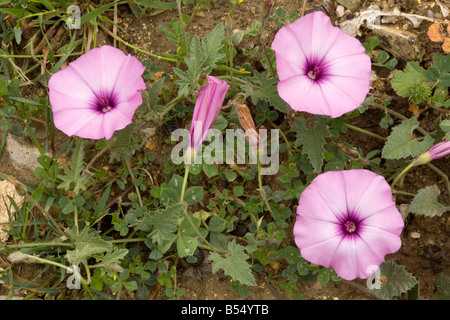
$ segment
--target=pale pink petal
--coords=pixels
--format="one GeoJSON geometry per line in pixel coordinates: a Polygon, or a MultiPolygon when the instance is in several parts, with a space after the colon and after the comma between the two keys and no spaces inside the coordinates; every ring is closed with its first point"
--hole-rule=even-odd
{"type": "Polygon", "coordinates": [[[106,140],[108,140],[111,138],[115,131],[121,130],[131,123],[131,119],[130,119],[123,114],[123,113],[116,109],[112,109],[104,114],[103,123],[103,134],[106,140]]]}
{"type": "Polygon", "coordinates": [[[106,92],[111,92],[114,86],[124,61],[126,57],[125,53],[118,49],[110,46],[105,45],[101,47],[92,49],[81,56],[70,64],[71,67],[77,71],[82,78],[87,80],[92,90],[98,94],[106,92]]]}
{"type": "Polygon", "coordinates": [[[214,123],[222,107],[224,100],[229,88],[228,83],[212,76],[207,76],[207,83],[201,89],[198,96],[193,113],[192,122],[189,131],[190,146],[194,149],[200,147],[206,137],[207,133],[214,123]]]}
{"type": "Polygon", "coordinates": [[[349,280],[356,278],[366,278],[375,272],[377,268],[385,259],[385,255],[396,252],[401,246],[400,235],[404,225],[402,217],[395,206],[390,188],[384,178],[368,170],[362,169],[340,171],[328,171],[317,176],[301,194],[297,211],[298,215],[293,230],[295,242],[304,258],[313,263],[333,268],[340,277],[349,280]],[[347,222],[354,223],[356,227],[351,232],[348,228],[347,222]]]}
{"type": "Polygon", "coordinates": [[[298,76],[292,77],[282,81],[278,82],[277,87],[280,97],[285,101],[296,111],[302,111],[315,114],[328,115],[332,113],[332,108],[324,98],[323,94],[319,85],[306,75],[300,75],[298,76]]]}
{"type": "Polygon", "coordinates": [[[137,91],[141,91],[146,89],[145,83],[142,77],[141,77],[145,69],[141,62],[134,57],[128,54],[124,59],[116,81],[114,85],[113,92],[116,94],[117,102],[118,103],[129,100],[137,91]]]}
{"type": "Polygon", "coordinates": [[[96,104],[97,97],[85,79],[81,78],[79,74],[72,69],[70,65],[69,66],[53,75],[50,79],[48,84],[49,92],[49,98],[53,110],[55,111],[68,108],[68,109],[87,108],[91,107],[96,104]]]}
{"type": "MultiPolygon", "coordinates": [[[[284,60],[290,65],[291,64],[295,67],[302,69],[307,62],[307,57],[304,52],[298,38],[298,36],[295,31],[290,28],[281,28],[275,36],[270,49],[274,50],[277,56],[277,63],[278,69],[282,70],[285,68],[280,67],[278,59],[282,58],[284,60]]],[[[282,80],[285,78],[279,74],[280,79],[282,80]]]]}
{"type": "Polygon", "coordinates": [[[131,97],[126,101],[122,102],[118,102],[114,109],[116,109],[122,113],[127,119],[131,121],[137,108],[142,104],[143,98],[142,100],[142,95],[140,91],[138,91],[131,97]]]}
{"type": "MultiPolygon", "coordinates": [[[[317,11],[306,15],[285,27],[287,29],[297,36],[297,38],[305,55],[308,60],[316,59],[320,62],[327,54],[327,53],[334,44],[336,39],[341,31],[338,27],[332,27],[329,17],[321,11],[317,11]]],[[[295,44],[291,43],[291,47],[295,47],[295,44]]],[[[285,49],[290,50],[287,46],[285,49]]]]}
{"type": "Polygon", "coordinates": [[[370,88],[371,61],[364,48],[357,39],[346,34],[341,30],[331,24],[329,17],[322,12],[318,11],[304,16],[292,23],[281,28],[275,36],[272,47],[276,54],[277,70],[279,80],[278,91],[281,98],[285,101],[296,111],[303,111],[314,114],[325,115],[336,118],[359,107],[364,100],[370,88]]]}
{"type": "Polygon", "coordinates": [[[69,136],[76,135],[82,138],[95,139],[102,139],[102,134],[103,114],[97,111],[93,111],[89,109],[65,109],[53,112],[53,118],[56,129],[57,128],[69,136]]]}
{"type": "Polygon", "coordinates": [[[338,275],[345,280],[352,280],[356,278],[360,278],[362,279],[367,278],[376,271],[377,267],[384,261],[384,258],[374,254],[370,246],[356,236],[349,236],[342,240],[332,259],[331,265],[338,275]]]}
{"type": "Polygon", "coordinates": [[[295,238],[295,242],[298,247],[303,258],[311,262],[312,263],[329,267],[331,263],[331,259],[340,243],[342,236],[339,226],[332,222],[315,219],[311,217],[297,216],[297,217],[293,230],[293,234],[295,238]]]}
{"type": "Polygon", "coordinates": [[[276,51],[277,71],[278,77],[280,81],[283,81],[290,78],[298,76],[307,76],[305,69],[306,71],[306,69],[304,65],[300,66],[296,64],[292,63],[286,59],[280,54],[276,51]]]}
{"type": "MultiPolygon", "coordinates": [[[[339,222],[339,219],[345,219],[347,211],[347,197],[346,199],[347,192],[344,178],[343,177],[342,171],[329,171],[316,177],[307,188],[312,189],[313,193],[318,194],[312,198],[315,199],[321,198],[323,202],[317,202],[316,206],[315,213],[321,215],[321,213],[317,213],[324,207],[320,203],[324,203],[330,210],[336,218],[331,221],[339,222]]],[[[322,216],[321,219],[325,219],[322,216]]]]}

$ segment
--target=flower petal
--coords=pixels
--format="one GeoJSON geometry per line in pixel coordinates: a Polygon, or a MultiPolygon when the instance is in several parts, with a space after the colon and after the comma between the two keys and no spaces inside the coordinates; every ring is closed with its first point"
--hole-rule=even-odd
{"type": "Polygon", "coordinates": [[[145,83],[142,77],[142,75],[145,69],[141,62],[131,55],[127,55],[123,61],[121,68],[117,76],[116,81],[114,85],[113,91],[116,96],[116,102],[118,103],[129,100],[137,91],[141,91],[146,89],[145,83]]]}
{"type": "MultiPolygon", "coordinates": [[[[292,65],[296,68],[304,69],[307,63],[307,57],[305,53],[302,48],[302,45],[299,41],[298,36],[295,31],[292,27],[285,27],[287,28],[282,28],[277,32],[271,45],[271,49],[274,50],[277,56],[277,61],[278,71],[285,69],[279,65],[278,59],[282,58],[289,66],[292,65]]],[[[281,75],[279,74],[280,80],[286,79],[281,75]]],[[[297,20],[297,23],[301,23],[301,20],[297,20]]]]}
{"type": "MultiPolygon", "coordinates": [[[[306,15],[285,27],[293,33],[295,34],[308,61],[313,60],[320,61],[324,59],[330,49],[334,44],[341,30],[331,24],[330,19],[327,15],[320,11],[317,11],[306,15]]],[[[286,50],[290,50],[289,44],[286,44],[286,50]]],[[[291,46],[295,47],[291,42],[291,46]]]]}
{"type": "Polygon", "coordinates": [[[318,84],[306,75],[301,75],[292,77],[282,81],[278,82],[277,87],[280,97],[285,101],[296,111],[302,111],[314,114],[324,115],[328,115],[332,113],[332,108],[324,98],[322,90],[318,84]]]}
{"type": "Polygon", "coordinates": [[[69,65],[68,67],[55,73],[50,79],[48,83],[49,93],[49,99],[51,103],[53,112],[63,109],[94,108],[97,98],[94,92],[84,79],[69,65]]]}
{"type": "Polygon", "coordinates": [[[328,268],[331,264],[331,260],[342,238],[342,235],[338,225],[331,222],[318,220],[311,217],[302,216],[298,215],[293,230],[296,245],[300,250],[302,257],[312,263],[322,265],[328,268]]]}
{"type": "Polygon", "coordinates": [[[102,129],[103,129],[103,134],[106,140],[109,140],[113,135],[115,131],[120,130],[124,128],[132,122],[129,118],[124,115],[123,113],[116,109],[112,109],[104,114],[102,129]]]}
{"type": "Polygon", "coordinates": [[[126,56],[121,50],[106,45],[98,48],[91,49],[71,63],[70,65],[86,82],[97,95],[108,93],[111,93],[121,69],[126,56]]]}
{"type": "Polygon", "coordinates": [[[89,109],[63,109],[58,111],[53,111],[53,118],[55,127],[62,131],[69,136],[76,135],[82,138],[93,139],[99,139],[103,138],[102,123],[103,125],[103,113],[89,109]]]}
{"type": "Polygon", "coordinates": [[[142,100],[142,95],[140,91],[137,91],[132,97],[128,98],[128,100],[123,102],[119,102],[114,108],[114,110],[120,111],[127,119],[131,121],[137,108],[142,104],[143,98],[142,100]]]}

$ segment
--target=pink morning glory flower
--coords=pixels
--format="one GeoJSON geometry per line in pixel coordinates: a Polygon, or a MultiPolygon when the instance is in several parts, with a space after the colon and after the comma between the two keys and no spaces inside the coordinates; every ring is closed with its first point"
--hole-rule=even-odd
{"type": "Polygon", "coordinates": [[[213,76],[207,76],[207,82],[201,89],[197,99],[189,132],[190,147],[194,150],[201,146],[207,135],[209,130],[216,120],[221,109],[226,95],[230,86],[229,86],[227,82],[221,80],[213,76]]]}
{"type": "Polygon", "coordinates": [[[383,177],[364,169],[357,170],[329,171],[318,175],[301,194],[297,211],[297,216],[293,231],[296,245],[299,247],[302,257],[312,263],[326,267],[332,267],[341,278],[348,280],[359,278],[364,279],[373,274],[384,260],[386,254],[394,253],[401,247],[400,237],[404,224],[401,214],[397,209],[393,200],[390,186],[383,177]]]}
{"type": "Polygon", "coordinates": [[[450,141],[443,141],[434,145],[428,150],[417,158],[415,162],[418,166],[420,164],[424,164],[428,163],[433,160],[439,159],[446,156],[450,154],[450,141]]]}
{"type": "Polygon", "coordinates": [[[132,118],[138,106],[142,104],[141,92],[146,86],[141,76],[145,68],[135,57],[128,55],[116,48],[109,46],[104,46],[90,50],[71,63],[65,68],[55,73],[50,79],[48,84],[49,90],[49,97],[52,107],[54,123],[57,128],[70,136],[74,135],[82,138],[95,139],[110,139],[115,131],[122,129],[132,122],[132,118]]]}
{"type": "Polygon", "coordinates": [[[280,97],[296,111],[304,111],[312,114],[325,115],[335,118],[340,116],[359,107],[364,100],[370,88],[371,60],[361,43],[356,39],[331,24],[329,17],[320,11],[305,15],[292,23],[281,28],[276,34],[271,47],[275,52],[279,81],[277,86],[280,97]]]}

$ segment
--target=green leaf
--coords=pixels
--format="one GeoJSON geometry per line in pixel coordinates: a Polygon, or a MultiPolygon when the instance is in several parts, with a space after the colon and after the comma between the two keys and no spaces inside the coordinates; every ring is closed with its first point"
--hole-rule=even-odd
{"type": "Polygon", "coordinates": [[[197,238],[191,236],[181,235],[180,235],[177,240],[177,249],[178,255],[181,259],[182,258],[193,255],[198,245],[198,241],[197,238]]]}
{"type": "Polygon", "coordinates": [[[212,178],[212,177],[217,175],[218,173],[219,172],[217,167],[213,164],[209,164],[203,163],[202,168],[205,173],[208,177],[208,178],[212,178]]]}
{"type": "Polygon", "coordinates": [[[238,244],[237,245],[234,239],[232,242],[229,242],[228,247],[229,252],[225,256],[225,257],[216,252],[211,252],[208,258],[208,260],[212,261],[212,270],[214,273],[221,269],[234,280],[239,282],[244,285],[248,285],[252,286],[256,284],[254,277],[252,273],[250,264],[246,261],[250,257],[244,253],[244,247],[238,244]]]}
{"type": "Polygon", "coordinates": [[[330,269],[326,268],[321,268],[317,276],[317,281],[323,285],[326,285],[330,279],[330,269]]]}
{"type": "Polygon", "coordinates": [[[182,211],[182,204],[177,204],[164,209],[157,210],[144,213],[142,218],[138,219],[134,229],[141,230],[145,232],[149,232],[148,237],[152,238],[152,241],[162,245],[167,241],[172,240],[171,234],[177,230],[177,223],[182,211]]]}
{"type": "Polygon", "coordinates": [[[420,66],[418,62],[409,62],[403,71],[397,71],[391,80],[391,85],[398,95],[404,97],[409,98],[411,94],[411,87],[415,85],[419,82],[424,82],[428,81],[427,71],[420,66]]]}
{"type": "Polygon", "coordinates": [[[409,156],[414,157],[428,150],[433,144],[433,138],[427,135],[421,142],[413,135],[413,131],[421,124],[414,118],[405,120],[399,125],[393,128],[391,135],[387,139],[386,143],[382,150],[382,156],[387,159],[396,159],[405,158],[409,156]]]}
{"type": "Polygon", "coordinates": [[[380,279],[377,279],[379,288],[370,289],[371,292],[384,299],[391,299],[394,297],[400,296],[401,294],[406,292],[416,285],[418,281],[414,276],[407,272],[403,266],[400,266],[391,261],[389,261],[381,264],[379,268],[380,275],[380,279]]]}
{"type": "Polygon", "coordinates": [[[139,5],[156,9],[160,9],[161,10],[175,8],[177,7],[177,2],[175,1],[169,2],[153,1],[145,0],[142,0],[135,2],[139,5]]]}
{"type": "Polygon", "coordinates": [[[184,200],[189,205],[201,202],[203,199],[203,187],[201,186],[195,186],[190,188],[189,188],[185,191],[184,200]]]}
{"type": "Polygon", "coordinates": [[[226,225],[226,220],[225,220],[218,216],[212,216],[209,222],[209,227],[211,232],[217,232],[217,233],[221,232],[225,229],[226,225]]]}
{"type": "Polygon", "coordinates": [[[303,153],[308,155],[308,157],[315,171],[320,172],[324,159],[324,146],[326,137],[331,137],[331,134],[326,125],[326,120],[320,117],[319,117],[312,128],[308,128],[306,119],[302,118],[295,118],[296,125],[290,130],[296,132],[296,138],[295,146],[303,145],[303,153]]]}
{"type": "Polygon", "coordinates": [[[0,75],[0,96],[3,96],[7,94],[8,92],[8,80],[4,78],[4,77],[0,75]]]}
{"type": "Polygon", "coordinates": [[[73,152],[71,161],[70,168],[63,162],[62,164],[64,171],[65,175],[57,175],[63,181],[57,187],[66,191],[73,190],[74,194],[77,195],[79,194],[80,190],[86,190],[86,186],[85,184],[89,178],[89,176],[87,173],[83,173],[84,166],[83,161],[84,157],[83,140],[77,139],[75,150],[73,152]]]}
{"type": "Polygon", "coordinates": [[[179,96],[186,96],[190,93],[192,86],[197,86],[200,75],[203,73],[209,74],[215,68],[217,64],[225,55],[220,52],[223,46],[222,40],[223,40],[224,27],[222,23],[214,28],[209,35],[201,40],[196,35],[191,41],[189,52],[189,57],[185,57],[185,61],[188,69],[184,71],[178,68],[174,68],[174,72],[179,78],[176,82],[179,87],[179,96]]]}
{"type": "Polygon", "coordinates": [[[202,57],[203,63],[205,67],[203,71],[204,73],[209,74],[216,67],[218,62],[226,56],[220,52],[223,46],[222,42],[224,38],[224,27],[223,23],[219,23],[211,32],[202,42],[202,57]]]}
{"type": "Polygon", "coordinates": [[[413,199],[410,205],[410,212],[421,214],[430,217],[437,216],[441,216],[445,212],[450,210],[450,207],[442,204],[438,202],[438,198],[440,194],[440,189],[435,185],[431,185],[433,186],[428,186],[419,190],[415,197],[413,199]]]}
{"type": "Polygon", "coordinates": [[[437,299],[442,300],[450,300],[450,276],[443,273],[441,273],[438,278],[436,286],[437,289],[436,294],[437,299]]]}
{"type": "Polygon", "coordinates": [[[70,264],[77,265],[81,263],[87,263],[87,259],[93,257],[94,255],[111,251],[112,247],[112,244],[103,240],[99,234],[99,232],[93,229],[89,228],[85,228],[79,233],[73,229],[67,229],[66,232],[73,241],[75,246],[75,250],[67,250],[67,258],[70,264]]]}
{"type": "Polygon", "coordinates": [[[96,260],[100,263],[107,269],[111,271],[120,272],[124,269],[120,266],[120,261],[125,257],[128,252],[128,249],[125,249],[113,248],[104,255],[99,255],[95,256],[96,260]]]}
{"type": "Polygon", "coordinates": [[[260,74],[255,70],[254,76],[248,84],[243,86],[243,89],[246,95],[247,96],[251,97],[252,102],[256,105],[260,100],[268,102],[271,105],[276,109],[284,113],[288,113],[289,108],[285,101],[281,99],[278,93],[277,87],[278,79],[273,77],[269,77],[269,73],[266,71],[260,74]]]}
{"type": "Polygon", "coordinates": [[[90,12],[82,16],[80,21],[80,25],[82,25],[91,20],[96,18],[101,14],[103,13],[115,4],[115,2],[111,2],[90,12]]]}

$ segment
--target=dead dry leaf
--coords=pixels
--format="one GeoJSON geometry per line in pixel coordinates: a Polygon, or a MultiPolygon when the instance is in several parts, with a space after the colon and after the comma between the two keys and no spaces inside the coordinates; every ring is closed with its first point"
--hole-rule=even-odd
{"type": "Polygon", "coordinates": [[[444,42],[442,46],[442,49],[445,51],[443,52],[449,53],[450,51],[450,38],[446,37],[445,36],[444,42]]]}
{"type": "Polygon", "coordinates": [[[443,34],[443,28],[441,24],[439,23],[433,23],[428,29],[427,34],[430,40],[434,42],[443,42],[445,38],[443,34]]]}

